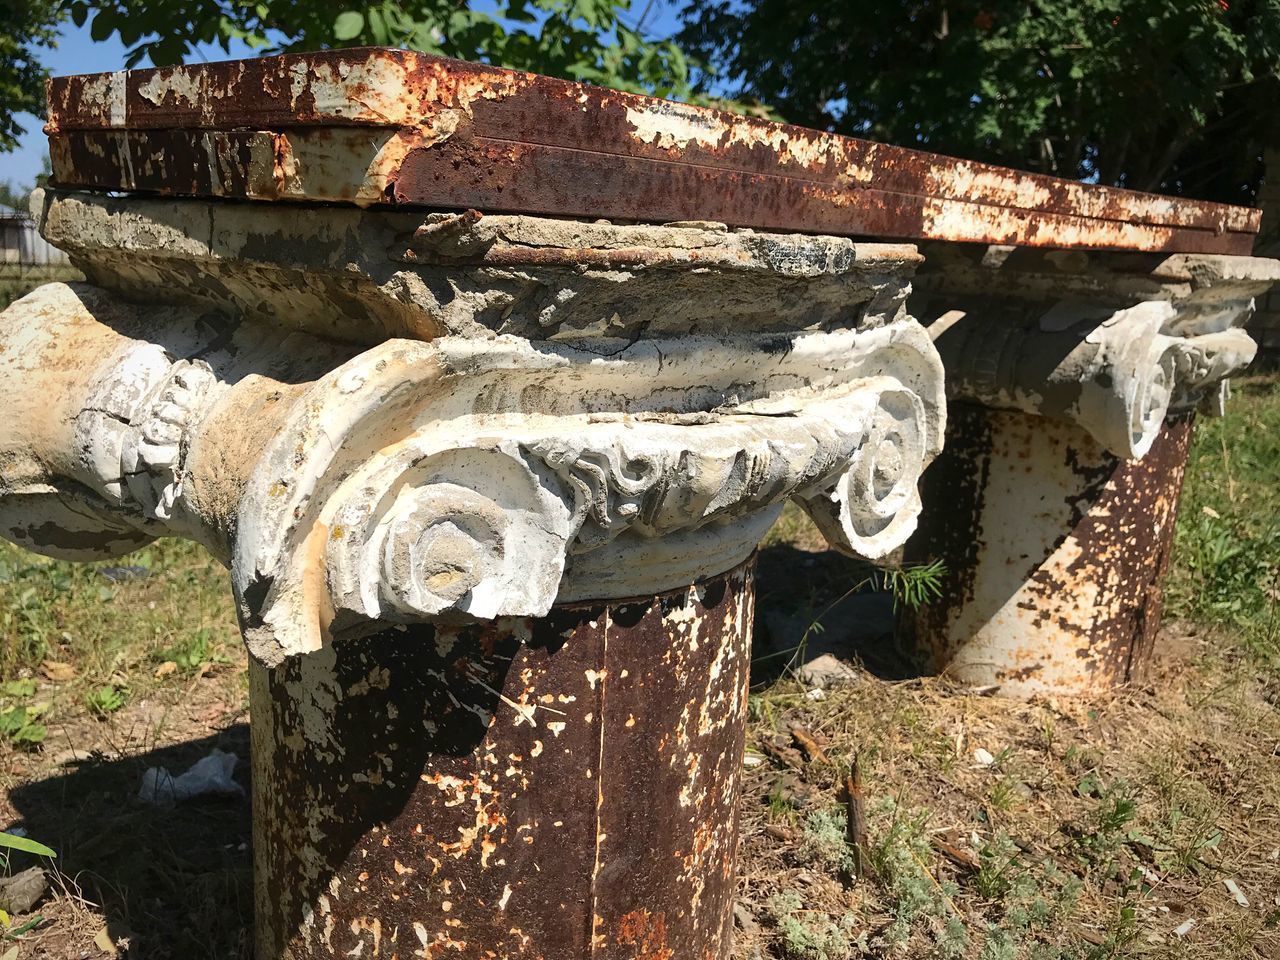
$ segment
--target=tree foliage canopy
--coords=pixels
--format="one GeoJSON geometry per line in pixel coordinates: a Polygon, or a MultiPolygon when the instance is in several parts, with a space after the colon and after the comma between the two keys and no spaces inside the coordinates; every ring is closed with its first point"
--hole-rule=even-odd
{"type": "Polygon", "coordinates": [[[689,68],[678,46],[670,41],[648,41],[624,18],[631,0],[497,0],[491,13],[459,0],[377,0],[368,4],[346,0],[263,0],[257,3],[234,0],[69,0],[69,11],[77,24],[89,23],[92,36],[100,41],[115,33],[129,49],[127,67],[148,58],[158,66],[183,62],[197,43],[219,43],[225,51],[234,38],[263,53],[372,45],[395,46],[627,89],[677,97],[690,95],[689,68]]]}
{"type": "Polygon", "coordinates": [[[687,51],[712,66],[731,95],[757,97],[793,123],[1060,175],[1146,189],[1248,203],[1257,184],[1261,138],[1280,135],[1280,0],[821,0],[688,0],[681,40],[687,51]]]}
{"type": "Polygon", "coordinates": [[[16,121],[14,115],[23,112],[42,113],[44,106],[44,70],[39,61],[39,50],[53,46],[62,13],[58,0],[3,0],[0,4],[0,151],[13,150],[23,129],[16,121]]]}

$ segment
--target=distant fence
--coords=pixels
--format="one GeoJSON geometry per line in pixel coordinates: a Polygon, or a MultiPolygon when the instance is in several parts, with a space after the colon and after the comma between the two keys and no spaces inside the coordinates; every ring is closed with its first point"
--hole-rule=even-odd
{"type": "Polygon", "coordinates": [[[0,209],[0,265],[15,265],[19,267],[50,267],[65,266],[69,264],[67,254],[51,245],[37,232],[35,223],[29,216],[0,209]]]}

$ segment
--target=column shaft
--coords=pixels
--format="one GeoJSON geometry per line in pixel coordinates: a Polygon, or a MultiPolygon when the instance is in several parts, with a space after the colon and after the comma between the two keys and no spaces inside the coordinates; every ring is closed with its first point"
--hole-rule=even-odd
{"type": "Polygon", "coordinates": [[[921,481],[924,507],[918,530],[907,547],[910,558],[941,557],[948,566],[943,598],[904,618],[920,651],[933,660],[933,668],[972,686],[998,686],[1005,695],[1027,696],[1039,693],[1092,694],[1140,677],[1150,659],[1162,609],[1162,581],[1168,562],[1192,425],[1191,416],[1172,417],[1142,460],[1122,460],[1108,453],[1078,425],[1030,415],[956,404],[950,412],[946,447],[921,481]]]}
{"type": "Polygon", "coordinates": [[[556,607],[546,619],[505,618],[489,625],[453,629],[425,624],[349,640],[274,668],[251,665],[257,960],[396,957],[719,960],[729,957],[740,773],[745,727],[753,598],[752,561],[694,587],[647,599],[556,607]]]}

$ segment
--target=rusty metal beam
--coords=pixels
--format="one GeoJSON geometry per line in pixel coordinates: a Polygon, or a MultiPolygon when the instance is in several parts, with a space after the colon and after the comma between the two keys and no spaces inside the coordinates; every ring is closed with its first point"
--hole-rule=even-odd
{"type": "Polygon", "coordinates": [[[848,235],[1158,252],[1247,253],[1259,224],[1258,211],[1081,184],[553,79],[397,50],[376,49],[301,55],[54,79],[48,90],[55,183],[65,186],[189,195],[398,204],[657,221],[713,219],[740,226],[848,235]]]}

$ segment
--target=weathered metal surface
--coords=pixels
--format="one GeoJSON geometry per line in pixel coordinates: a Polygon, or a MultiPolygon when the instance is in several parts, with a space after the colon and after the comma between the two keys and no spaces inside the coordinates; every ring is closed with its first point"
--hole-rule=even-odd
{"type": "Polygon", "coordinates": [[[845,187],[783,176],[728,170],[680,161],[656,163],[648,159],[618,156],[604,164],[596,151],[478,137],[445,142],[411,134],[370,133],[359,128],[315,131],[73,131],[50,136],[55,182],[62,186],[186,196],[238,197],[251,199],[404,204],[661,222],[697,218],[773,230],[800,229],[821,233],[893,237],[939,237],[960,241],[1194,252],[1247,252],[1252,241],[1249,234],[1108,220],[966,200],[898,193],[868,184],[852,193],[845,187]]]}
{"type": "Polygon", "coordinates": [[[543,620],[512,619],[478,629],[420,626],[347,642],[276,668],[251,668],[257,960],[365,957],[537,958],[551,960],[727,960],[730,946],[740,769],[745,726],[753,592],[752,562],[687,590],[650,599],[558,608],[543,620]]]}
{"type": "Polygon", "coordinates": [[[1140,677],[1149,661],[1160,620],[1163,579],[1168,561],[1192,424],[1190,416],[1173,418],[1143,459],[1124,461],[1109,454],[1077,425],[1024,414],[956,404],[951,408],[945,449],[922,479],[924,509],[917,533],[907,545],[908,558],[938,557],[948,564],[942,599],[904,617],[904,627],[934,668],[970,686],[998,688],[1003,695],[1026,696],[1044,693],[1094,695],[1140,677]]]}
{"type": "Polygon", "coordinates": [[[1258,211],[1075,183],[537,76],[395,50],[359,50],[55,79],[48,86],[55,183],[71,186],[200,195],[390,203],[662,221],[716,219],[735,225],[853,235],[1173,252],[1248,253],[1259,224],[1258,211]]]}

